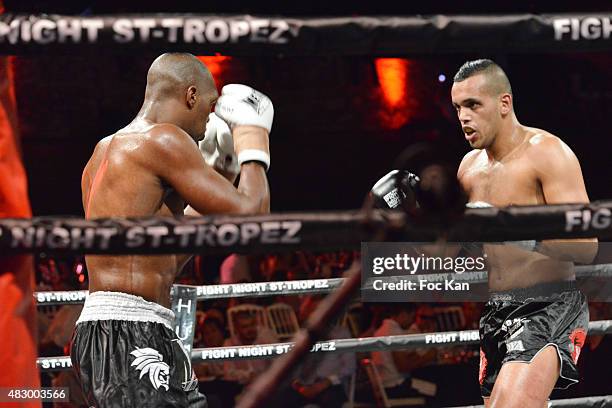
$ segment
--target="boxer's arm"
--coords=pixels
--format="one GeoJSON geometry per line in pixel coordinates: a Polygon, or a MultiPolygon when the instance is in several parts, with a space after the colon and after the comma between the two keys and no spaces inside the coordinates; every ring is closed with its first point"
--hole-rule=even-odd
{"type": "Polygon", "coordinates": [[[87,210],[92,182],[92,181],[96,174],[91,174],[92,170],[99,168],[100,163],[113,136],[107,136],[97,143],[91,156],[83,171],[81,180],[82,198],[83,209],[87,217],[87,210]]]}
{"type": "MultiPolygon", "coordinates": [[[[260,207],[259,213],[269,213],[270,211],[270,199],[269,192],[264,200],[262,200],[262,204],[260,207]]],[[[185,208],[184,213],[184,215],[191,216],[201,216],[202,214],[198,212],[192,207],[189,205],[185,208]]],[[[243,165],[244,166],[251,165],[255,163],[248,163],[243,165]]],[[[226,178],[225,175],[221,174],[226,178]]]]}
{"type": "Polygon", "coordinates": [[[81,182],[82,198],[82,204],[85,215],[87,215],[87,204],[89,200],[90,185],[91,185],[89,173],[89,162],[85,168],[82,174],[81,182]]]}
{"type": "Polygon", "coordinates": [[[260,165],[255,163],[246,163],[242,166],[240,182],[237,190],[231,183],[209,166],[205,162],[196,144],[185,132],[172,125],[164,125],[156,128],[151,134],[149,164],[155,174],[163,180],[170,184],[185,201],[197,212],[203,214],[223,213],[228,214],[252,214],[262,212],[269,200],[269,188],[264,168],[260,165]]]}
{"type": "MultiPolygon", "coordinates": [[[[550,135],[536,137],[540,139],[536,141],[530,159],[534,165],[537,179],[540,183],[546,204],[583,203],[588,203],[589,199],[578,159],[571,149],[557,137],[550,135]]],[[[558,259],[584,263],[592,262],[597,252],[597,239],[574,239],[570,240],[543,240],[539,245],[538,251],[558,259]]]]}
{"type": "Polygon", "coordinates": [[[542,146],[535,146],[532,157],[538,180],[541,184],[542,190],[547,204],[580,203],[588,203],[589,201],[583,177],[578,159],[569,147],[559,139],[554,136],[543,137],[538,143],[542,146]]]}

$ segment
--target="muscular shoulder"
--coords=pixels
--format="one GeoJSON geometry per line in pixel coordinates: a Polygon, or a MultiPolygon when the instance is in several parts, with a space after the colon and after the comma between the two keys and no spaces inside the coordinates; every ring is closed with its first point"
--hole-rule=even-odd
{"type": "Polygon", "coordinates": [[[567,158],[575,158],[574,154],[570,148],[558,137],[548,132],[534,128],[529,128],[530,135],[528,141],[528,146],[527,153],[529,158],[535,163],[545,163],[551,160],[567,158]]]}
{"type": "Polygon", "coordinates": [[[473,165],[476,161],[479,156],[482,152],[482,150],[472,150],[466,154],[463,158],[459,166],[457,174],[458,179],[461,179],[465,174],[473,165]]]}
{"type": "Polygon", "coordinates": [[[171,153],[175,152],[186,146],[191,146],[196,142],[183,130],[178,126],[170,124],[159,124],[151,127],[146,133],[146,143],[153,149],[160,153],[164,152],[171,153]]]}
{"type": "Polygon", "coordinates": [[[579,163],[576,156],[569,146],[558,137],[548,132],[533,128],[529,128],[533,133],[528,140],[528,147],[526,151],[526,155],[530,164],[536,172],[537,176],[542,178],[548,175],[557,174],[563,174],[569,172],[571,168],[579,170],[579,163]]]}
{"type": "Polygon", "coordinates": [[[199,160],[203,160],[196,142],[183,130],[177,126],[170,124],[160,124],[149,128],[145,134],[143,145],[139,155],[139,160],[142,160],[144,165],[158,175],[162,177],[168,177],[168,171],[180,172],[190,165],[199,165],[199,160]]]}
{"type": "Polygon", "coordinates": [[[102,139],[97,143],[91,156],[83,172],[83,177],[85,177],[89,171],[95,171],[97,168],[104,155],[107,150],[109,145],[112,140],[113,136],[112,135],[106,137],[102,139]]]}
{"type": "Polygon", "coordinates": [[[560,138],[549,132],[540,129],[534,128],[527,128],[528,136],[528,141],[531,152],[535,153],[544,152],[547,150],[557,149],[563,143],[560,138]]]}
{"type": "Polygon", "coordinates": [[[100,148],[104,148],[108,146],[108,145],[111,141],[113,137],[113,135],[111,135],[105,137],[98,142],[96,146],[96,149],[100,148]]]}
{"type": "Polygon", "coordinates": [[[92,156],[94,157],[98,156],[103,155],[111,141],[112,141],[113,135],[105,137],[98,142],[95,147],[94,152],[92,156]]]}

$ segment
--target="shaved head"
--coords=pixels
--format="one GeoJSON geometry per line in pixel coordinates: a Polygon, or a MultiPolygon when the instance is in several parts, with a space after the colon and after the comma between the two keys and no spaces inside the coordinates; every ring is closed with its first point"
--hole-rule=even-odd
{"type": "Polygon", "coordinates": [[[479,60],[468,61],[462,65],[454,77],[453,81],[456,83],[461,82],[472,76],[479,75],[484,75],[486,79],[486,90],[495,96],[507,93],[512,95],[512,89],[508,78],[502,68],[490,59],[477,59],[479,60]]]}
{"type": "Polygon", "coordinates": [[[171,123],[180,127],[196,141],[203,139],[207,120],[218,97],[216,86],[210,71],[200,60],[191,54],[185,53],[165,53],[156,58],[148,70],[145,97],[139,115],[154,123],[171,123]]]}
{"type": "Polygon", "coordinates": [[[177,97],[183,97],[189,87],[195,86],[202,95],[216,90],[215,84],[212,75],[206,66],[192,54],[186,53],[165,53],[156,58],[148,70],[145,99],[161,99],[177,97]]]}

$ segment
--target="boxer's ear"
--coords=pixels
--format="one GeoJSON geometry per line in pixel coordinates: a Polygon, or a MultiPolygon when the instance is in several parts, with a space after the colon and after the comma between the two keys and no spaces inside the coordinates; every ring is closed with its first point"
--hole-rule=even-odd
{"type": "Polygon", "coordinates": [[[197,88],[193,85],[189,87],[188,88],[186,92],[186,102],[189,109],[193,109],[197,101],[198,93],[197,88]]]}
{"type": "Polygon", "coordinates": [[[500,100],[500,111],[503,117],[504,116],[505,116],[512,112],[513,101],[512,100],[512,95],[508,93],[505,93],[501,95],[500,100]]]}

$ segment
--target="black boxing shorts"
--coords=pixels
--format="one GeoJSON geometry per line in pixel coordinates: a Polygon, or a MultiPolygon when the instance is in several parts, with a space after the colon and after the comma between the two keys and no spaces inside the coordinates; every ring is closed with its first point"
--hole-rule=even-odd
{"type": "Polygon", "coordinates": [[[483,311],[480,321],[480,338],[481,342],[479,379],[482,397],[490,397],[495,382],[502,365],[507,362],[530,363],[541,350],[550,345],[555,347],[560,360],[560,372],[555,388],[564,389],[577,382],[579,377],[576,366],[581,349],[584,345],[588,328],[589,316],[588,305],[585,297],[576,287],[574,281],[566,281],[539,284],[531,287],[492,293],[483,311]]]}
{"type": "Polygon", "coordinates": [[[206,398],[197,391],[197,380],[191,366],[191,360],[183,347],[182,343],[173,330],[174,313],[158,304],[146,301],[142,297],[116,292],[94,292],[88,296],[76,326],[71,345],[70,357],[89,405],[103,408],[195,407],[207,407],[206,398]]]}

